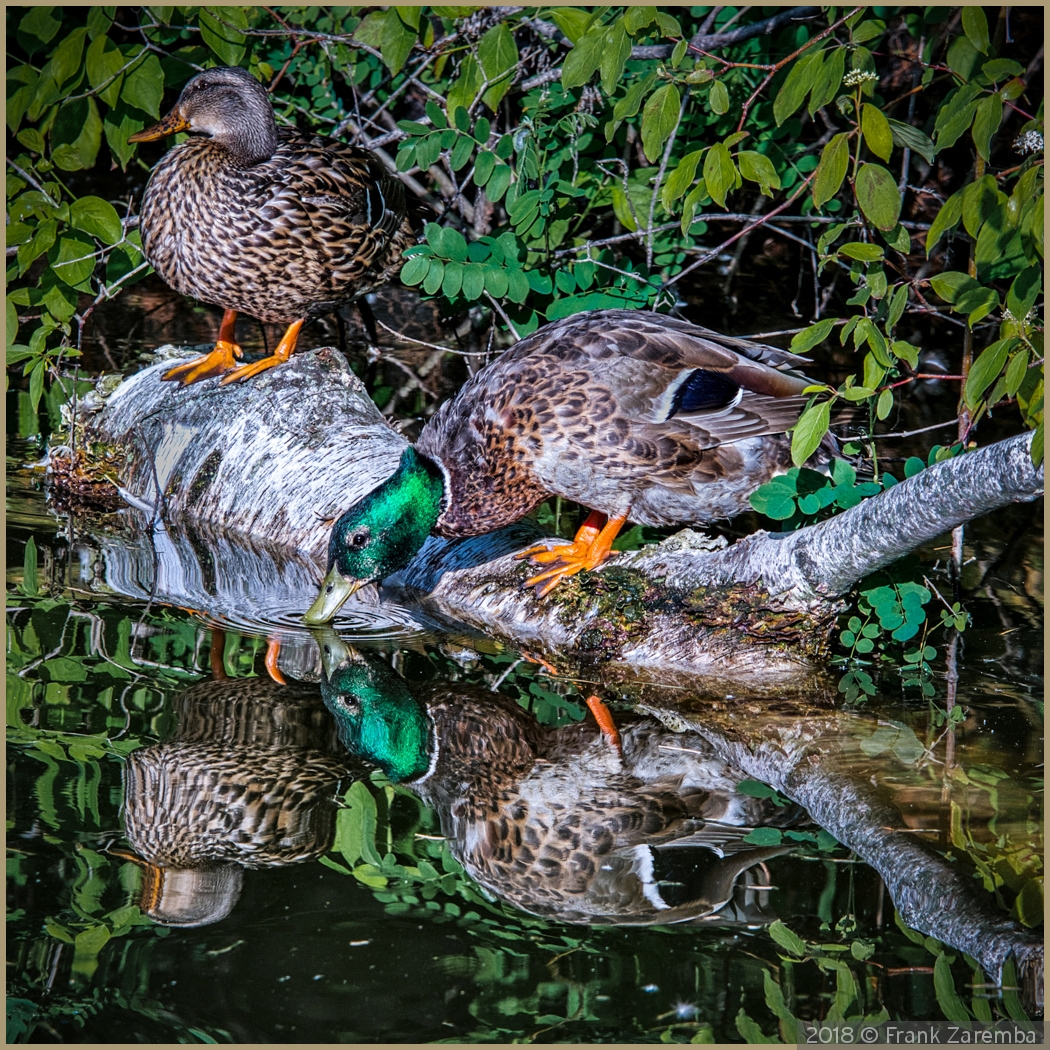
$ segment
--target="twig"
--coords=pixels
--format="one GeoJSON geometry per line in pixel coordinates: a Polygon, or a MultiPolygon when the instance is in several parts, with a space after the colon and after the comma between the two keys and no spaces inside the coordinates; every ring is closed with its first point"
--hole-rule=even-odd
{"type": "Polygon", "coordinates": [[[507,325],[509,330],[514,337],[516,341],[520,341],[521,337],[519,333],[499,302],[486,290],[485,295],[496,311],[507,325]]]}

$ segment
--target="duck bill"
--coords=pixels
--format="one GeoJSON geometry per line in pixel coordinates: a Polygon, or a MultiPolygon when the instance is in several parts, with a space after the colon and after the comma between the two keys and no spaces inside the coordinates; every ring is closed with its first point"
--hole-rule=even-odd
{"type": "Polygon", "coordinates": [[[314,631],[315,638],[320,648],[323,673],[326,681],[330,681],[334,674],[342,667],[356,661],[360,662],[362,658],[356,650],[339,638],[335,631],[329,627],[322,627],[314,631]]]}
{"type": "Polygon", "coordinates": [[[181,131],[190,130],[190,123],[184,118],[176,107],[158,123],[129,137],[128,142],[133,143],[156,141],[181,131]]]}
{"type": "Polygon", "coordinates": [[[336,566],[333,566],[323,581],[320,593],[304,617],[305,622],[312,626],[319,626],[331,621],[342,606],[366,581],[348,578],[342,575],[336,566]]]}

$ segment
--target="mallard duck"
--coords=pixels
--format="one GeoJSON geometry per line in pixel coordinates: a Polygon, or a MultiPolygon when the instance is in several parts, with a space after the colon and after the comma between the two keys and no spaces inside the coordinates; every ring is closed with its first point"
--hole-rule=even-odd
{"type": "Polygon", "coordinates": [[[567,576],[599,565],[610,554],[612,542],[626,521],[661,526],[726,519],[747,509],[749,493],[790,465],[788,431],[807,402],[801,392],[812,382],[794,368],[801,359],[777,348],[719,334],[673,318],[629,310],[609,310],[571,316],[543,327],[476,374],[424,427],[414,448],[407,448],[394,475],[338,518],[330,537],[328,572],[319,597],[306,615],[307,623],[326,623],[356,589],[405,567],[432,531],[447,538],[477,535],[513,523],[551,495],[569,498],[592,510],[572,543],[535,547],[521,554],[550,567],[526,581],[541,597],[567,576]]]}
{"type": "Polygon", "coordinates": [[[731,900],[738,877],[751,866],[787,851],[783,846],[756,848],[743,841],[756,824],[792,825],[806,818],[803,810],[739,794],[735,787],[745,776],[723,763],[697,733],[673,733],[653,718],[629,715],[620,720],[621,749],[615,749],[594,721],[546,729],[515,702],[499,694],[446,683],[410,688],[380,657],[355,651],[328,630],[322,635],[322,695],[351,754],[378,764],[394,782],[406,784],[437,812],[451,850],[470,876],[493,894],[530,913],[582,924],[659,924],[701,920],[731,900]]]}
{"type": "Polygon", "coordinates": [[[201,682],[182,693],[173,704],[177,727],[170,739],[138,749],[128,756],[124,776],[125,793],[122,813],[129,850],[111,848],[109,852],[135,863],[142,875],[138,905],[161,925],[194,926],[217,922],[228,914],[240,895],[244,868],[266,868],[310,861],[330,849],[335,833],[337,784],[354,771],[316,686],[283,686],[255,677],[201,682]]]}
{"type": "Polygon", "coordinates": [[[187,384],[209,376],[224,375],[223,383],[246,379],[290,358],[303,322],[353,300],[394,277],[400,269],[402,250],[414,242],[402,186],[370,151],[320,136],[278,127],[266,89],[243,68],[219,67],[198,74],[187,83],[173,109],[159,123],[130,137],[130,142],[148,142],[185,130],[195,136],[167,152],[152,171],[141,207],[140,222],[144,255],[163,280],[179,292],[225,309],[214,351],[170,370],[162,378],[187,384]],[[289,326],[273,354],[251,364],[235,366],[241,354],[233,331],[238,311],[289,326]]]}

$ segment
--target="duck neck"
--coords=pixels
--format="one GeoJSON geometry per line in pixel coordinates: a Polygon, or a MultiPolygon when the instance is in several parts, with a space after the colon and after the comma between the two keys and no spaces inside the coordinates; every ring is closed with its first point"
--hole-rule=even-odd
{"type": "Polygon", "coordinates": [[[265,96],[261,101],[253,96],[246,99],[245,108],[234,114],[227,114],[225,125],[220,133],[213,133],[212,140],[220,144],[228,150],[233,160],[238,166],[249,167],[271,159],[276,151],[278,140],[276,120],[271,106],[265,96]]]}
{"type": "Polygon", "coordinates": [[[442,514],[446,490],[444,474],[439,466],[410,446],[403,453],[396,473],[381,487],[391,494],[391,503],[387,509],[390,520],[390,545],[400,553],[396,560],[405,566],[423,545],[442,514]]]}

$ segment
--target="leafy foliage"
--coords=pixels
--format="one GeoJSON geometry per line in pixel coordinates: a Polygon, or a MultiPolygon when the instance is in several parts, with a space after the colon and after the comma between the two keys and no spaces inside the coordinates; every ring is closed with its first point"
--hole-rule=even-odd
{"type": "Polygon", "coordinates": [[[888,419],[903,387],[917,381],[919,348],[894,333],[904,317],[937,311],[923,287],[982,331],[998,316],[998,336],[977,356],[963,388],[971,426],[999,401],[1012,399],[1042,446],[1042,108],[1020,62],[1002,52],[1004,35],[969,10],[908,9],[890,18],[863,8],[770,26],[766,33],[718,35],[735,9],[579,8],[468,8],[149,8],[11,9],[8,125],[16,147],[10,152],[8,362],[21,367],[33,408],[78,348],[93,307],[146,274],[135,225],[135,190],[118,202],[78,191],[80,172],[143,165],[127,137],[155,120],[196,68],[221,63],[244,65],[273,86],[277,115],[380,148],[398,142],[392,164],[441,216],[406,262],[403,279],[453,310],[483,303],[497,325],[521,335],[570,312],[608,307],[667,308],[685,276],[723,250],[704,243],[711,221],[766,195],[778,214],[790,208],[817,234],[817,270],[844,273],[856,288],[841,316],[822,318],[792,341],[796,350],[818,345],[836,325],[857,359],[854,373],[820,390],[795,429],[793,456],[799,466],[820,441],[838,399],[866,406],[872,423],[888,419]],[[915,181],[955,182],[925,235],[934,273],[918,280],[911,242],[924,225],[903,218],[917,207],[915,181]],[[945,268],[942,259],[968,245],[973,263],[967,271],[945,268]],[[1013,140],[1026,158],[1018,165],[1005,157],[1013,140]],[[959,163],[961,149],[973,150],[972,172],[959,163]]]}

